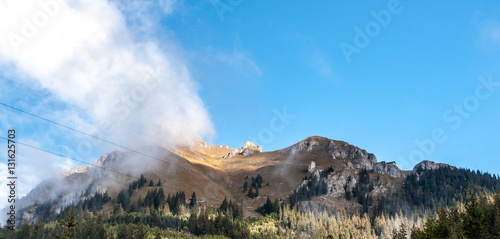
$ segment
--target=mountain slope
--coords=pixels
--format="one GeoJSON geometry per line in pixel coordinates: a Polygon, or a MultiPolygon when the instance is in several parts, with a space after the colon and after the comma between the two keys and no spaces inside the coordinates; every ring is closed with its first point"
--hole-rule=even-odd
{"type": "MultiPolygon", "coordinates": [[[[111,211],[116,206],[118,194],[143,174],[149,180],[156,184],[161,180],[161,186],[145,187],[133,191],[131,199],[133,203],[145,198],[149,190],[162,188],[166,194],[174,194],[179,191],[184,191],[188,196],[195,192],[197,196],[197,202],[212,207],[218,207],[225,197],[242,205],[244,217],[261,217],[255,210],[265,203],[267,197],[293,203],[305,200],[315,205],[322,205],[337,211],[346,210],[350,213],[366,212],[370,215],[380,215],[385,209],[380,205],[397,200],[410,201],[405,198],[401,199],[398,195],[414,193],[408,191],[409,179],[417,182],[422,178],[427,178],[425,173],[441,169],[460,170],[448,165],[425,161],[416,165],[413,171],[401,171],[394,163],[378,162],[376,156],[362,149],[344,142],[316,136],[305,139],[287,148],[270,152],[262,152],[262,148],[247,141],[241,149],[232,149],[225,146],[216,146],[200,140],[171,150],[156,146],[143,147],[144,151],[156,157],[148,158],[129,151],[117,151],[104,155],[95,162],[98,167],[90,166],[77,168],[63,173],[60,178],[47,180],[36,187],[19,203],[24,222],[35,222],[42,212],[58,212],[73,201],[77,202],[94,194],[106,192],[112,200],[106,203],[103,210],[111,211]],[[259,186],[253,185],[258,177],[259,186]],[[250,196],[249,191],[255,194],[257,190],[259,194],[250,196]],[[246,181],[248,188],[243,188],[246,181]],[[100,167],[108,169],[103,171],[100,167]]],[[[496,178],[488,181],[490,191],[499,187],[496,178]]],[[[421,189],[425,194],[429,192],[421,189]]]]}

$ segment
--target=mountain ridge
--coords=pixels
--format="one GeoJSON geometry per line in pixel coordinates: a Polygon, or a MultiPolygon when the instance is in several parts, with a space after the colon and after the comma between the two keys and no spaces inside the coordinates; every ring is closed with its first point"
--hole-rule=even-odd
{"type": "MultiPolygon", "coordinates": [[[[92,194],[106,192],[115,199],[120,190],[127,187],[132,178],[101,169],[102,167],[129,174],[137,178],[142,174],[157,181],[163,181],[162,186],[166,192],[173,193],[177,191],[196,192],[200,202],[212,206],[216,205],[226,197],[242,204],[245,216],[259,217],[254,210],[264,202],[264,195],[274,198],[287,198],[307,181],[302,180],[310,174],[317,175],[330,167],[336,171],[328,175],[326,182],[328,193],[321,197],[334,206],[345,207],[344,196],[356,188],[359,170],[368,170],[373,174],[382,178],[379,185],[375,186],[374,191],[377,195],[384,195],[394,189],[396,191],[405,177],[419,170],[434,169],[445,166],[429,161],[424,161],[416,165],[414,171],[401,170],[394,163],[378,162],[375,155],[349,143],[318,136],[311,136],[285,148],[273,151],[265,151],[247,140],[241,149],[233,149],[223,145],[214,145],[201,140],[169,150],[165,148],[152,147],[147,150],[161,156],[161,161],[147,160],[127,151],[115,151],[101,156],[94,165],[81,166],[61,173],[59,178],[47,180],[36,186],[20,203],[24,221],[31,222],[37,219],[36,211],[47,199],[55,200],[50,207],[53,211],[57,212],[71,201],[79,201],[83,191],[88,191],[92,194]],[[250,177],[255,177],[261,174],[265,184],[260,190],[261,196],[250,198],[242,191],[244,182],[250,177]],[[225,157],[234,151],[239,152],[229,157],[225,157]],[[313,162],[315,166],[311,172],[310,166],[313,162]],[[248,149],[253,153],[242,153],[248,149]]],[[[354,210],[360,206],[353,203],[350,207],[354,210]]],[[[138,192],[144,197],[145,192],[138,192]]]]}

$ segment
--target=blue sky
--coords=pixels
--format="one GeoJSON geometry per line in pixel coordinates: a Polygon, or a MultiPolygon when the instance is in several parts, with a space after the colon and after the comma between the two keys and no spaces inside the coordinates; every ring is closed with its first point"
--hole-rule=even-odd
{"type": "MultiPolygon", "coordinates": [[[[211,143],[239,147],[248,139],[262,145],[265,151],[281,149],[310,136],[317,135],[348,142],[375,154],[379,161],[395,161],[404,169],[411,169],[415,163],[425,159],[500,174],[498,156],[500,128],[500,93],[498,64],[500,55],[500,4],[494,1],[441,1],[432,3],[420,1],[378,1],[258,2],[245,0],[195,1],[166,0],[156,1],[116,1],[94,0],[90,7],[61,3],[52,16],[50,10],[36,5],[29,8],[17,7],[16,14],[3,16],[12,23],[1,29],[4,36],[14,33],[22,37],[23,19],[44,10],[49,17],[48,23],[15,49],[7,36],[1,40],[0,67],[3,76],[49,95],[45,96],[1,79],[2,90],[0,101],[86,132],[99,132],[97,115],[111,118],[137,130],[162,139],[198,134],[211,143]],[[150,88],[141,86],[149,96],[138,103],[121,112],[115,101],[123,95],[134,97],[138,78],[144,78],[145,71],[165,80],[150,88]],[[356,47],[356,53],[345,55],[342,46],[356,47]],[[89,111],[90,115],[67,105],[76,105],[89,111]]],[[[86,137],[2,107],[0,121],[2,128],[16,127],[20,132],[20,140],[56,152],[89,162],[118,147],[93,141],[89,152],[81,153],[86,137]]],[[[41,180],[54,174],[35,172],[48,163],[52,171],[77,165],[72,161],[22,148],[20,157],[26,159],[24,193],[41,180]]],[[[122,145],[132,145],[139,137],[133,132],[121,129],[105,131],[101,136],[122,145]]]]}
{"type": "Polygon", "coordinates": [[[204,61],[195,60],[195,77],[202,86],[200,93],[211,113],[217,133],[216,143],[237,147],[248,137],[258,138],[258,132],[268,127],[274,115],[272,110],[286,108],[289,113],[296,115],[282,132],[275,132],[271,141],[265,137],[264,149],[271,150],[285,147],[311,135],[318,135],[349,142],[376,154],[379,160],[395,161],[408,170],[412,161],[405,162],[414,150],[421,150],[414,142],[432,138],[432,131],[437,128],[442,129],[447,137],[443,143],[436,143],[434,152],[424,155],[428,159],[500,174],[496,150],[500,145],[498,138],[500,127],[498,123],[500,95],[496,90],[485,100],[479,100],[479,104],[456,130],[452,128],[455,122],[446,121],[442,116],[456,104],[463,104],[467,97],[473,95],[481,77],[492,75],[493,80],[500,81],[498,70],[500,42],[499,35],[499,4],[492,1],[477,3],[461,1],[444,1],[429,3],[418,1],[400,1],[400,13],[392,15],[390,20],[369,43],[359,54],[352,54],[351,63],[347,62],[339,45],[343,42],[354,45],[355,27],[362,29],[375,18],[369,13],[387,10],[389,1],[366,1],[346,3],[331,1],[312,4],[308,2],[294,3],[257,3],[244,1],[231,11],[226,11],[222,22],[214,9],[204,7],[194,12],[187,11],[182,20],[166,19],[164,24],[175,23],[174,31],[186,48],[201,52],[207,49],[216,49],[230,55],[242,54],[253,61],[245,67],[237,64],[214,64],[216,67],[204,66],[204,61]],[[259,68],[253,72],[253,63],[259,68]]]}

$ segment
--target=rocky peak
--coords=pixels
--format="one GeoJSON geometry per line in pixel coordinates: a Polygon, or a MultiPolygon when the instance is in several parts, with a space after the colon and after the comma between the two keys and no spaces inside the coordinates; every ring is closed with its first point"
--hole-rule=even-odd
{"type": "Polygon", "coordinates": [[[322,137],[314,136],[315,137],[310,137],[295,144],[288,148],[290,153],[293,154],[303,151],[307,151],[308,152],[312,150],[316,147],[319,147],[327,151],[330,155],[332,159],[348,159],[352,160],[353,168],[365,168],[369,170],[373,169],[373,166],[377,163],[377,159],[374,154],[369,153],[365,150],[359,148],[342,141],[337,141],[322,137]]]}
{"type": "Polygon", "coordinates": [[[261,145],[255,146],[255,144],[253,142],[249,141],[245,141],[244,146],[238,149],[233,149],[233,150],[222,157],[224,159],[226,159],[234,157],[237,155],[249,156],[257,152],[262,152],[262,147],[261,145]]]}
{"type": "Polygon", "coordinates": [[[441,163],[436,163],[432,161],[425,160],[414,166],[412,173],[416,174],[419,170],[435,170],[441,167],[451,167],[450,165],[441,163]]]}
{"type": "Polygon", "coordinates": [[[244,146],[243,144],[243,148],[249,148],[256,147],[254,143],[250,141],[245,141],[244,146]]]}
{"type": "Polygon", "coordinates": [[[90,169],[96,166],[98,167],[102,166],[104,162],[108,156],[108,154],[103,154],[99,159],[95,160],[93,164],[89,165],[83,165],[76,167],[74,167],[68,170],[63,170],[60,172],[60,176],[64,178],[65,177],[67,177],[73,174],[77,174],[84,173],[88,172],[90,169]]]}

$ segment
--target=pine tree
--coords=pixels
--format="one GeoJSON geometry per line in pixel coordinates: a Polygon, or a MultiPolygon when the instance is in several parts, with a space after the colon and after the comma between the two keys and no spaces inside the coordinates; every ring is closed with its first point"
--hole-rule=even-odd
{"type": "Polygon", "coordinates": [[[192,207],[194,207],[197,203],[196,193],[194,191],[193,194],[192,194],[189,206],[192,207]]]}
{"type": "Polygon", "coordinates": [[[243,193],[245,193],[248,189],[248,184],[246,180],[245,181],[243,187],[243,193]]]}
{"type": "Polygon", "coordinates": [[[139,180],[139,184],[138,187],[141,188],[147,181],[147,180],[142,173],[141,176],[139,180]]]}
{"type": "Polygon", "coordinates": [[[118,234],[117,235],[117,239],[127,239],[132,238],[132,236],[128,229],[128,228],[130,225],[128,226],[124,224],[121,224],[119,228],[118,234]]]}
{"type": "Polygon", "coordinates": [[[271,201],[268,195],[267,198],[266,202],[263,206],[258,209],[258,211],[260,211],[263,215],[267,215],[273,212],[274,205],[271,201]]]}
{"type": "Polygon", "coordinates": [[[249,196],[252,200],[254,198],[253,187],[250,187],[248,191],[248,198],[249,196]]]}
{"type": "Polygon", "coordinates": [[[221,204],[220,208],[219,209],[224,212],[227,211],[228,206],[228,202],[226,196],[221,204]]]}
{"type": "Polygon", "coordinates": [[[137,229],[135,233],[134,232],[134,237],[132,238],[137,239],[145,239],[147,235],[147,234],[144,228],[143,224],[139,224],[137,227],[137,229]]]}
{"type": "MultiPolygon", "coordinates": [[[[76,215],[74,211],[74,205],[72,204],[69,210],[66,214],[67,217],[65,221],[60,220],[61,225],[67,230],[67,232],[65,236],[66,239],[70,239],[74,238],[75,234],[75,229],[77,224],[75,220],[76,215]]],[[[54,235],[57,239],[61,239],[60,237],[55,234],[54,235]]]]}
{"type": "Polygon", "coordinates": [[[157,185],[157,186],[161,186],[162,185],[161,180],[162,179],[159,179],[157,185]]]}
{"type": "Polygon", "coordinates": [[[272,211],[276,213],[279,213],[280,208],[280,204],[277,198],[276,198],[273,204],[273,209],[272,211]]]}
{"type": "Polygon", "coordinates": [[[400,227],[399,231],[395,229],[393,230],[392,234],[392,238],[395,239],[406,239],[407,237],[407,233],[406,231],[405,226],[403,223],[400,227]]]}
{"type": "Polygon", "coordinates": [[[262,186],[263,179],[262,178],[260,174],[258,174],[255,180],[257,188],[261,188],[262,186]]]}
{"type": "Polygon", "coordinates": [[[485,220],[483,212],[481,208],[480,208],[471,188],[469,188],[469,199],[465,206],[466,211],[464,216],[463,223],[463,227],[465,236],[469,238],[484,238],[486,233],[485,228],[485,220]]]}
{"type": "Polygon", "coordinates": [[[149,185],[150,187],[154,186],[154,184],[152,180],[151,179],[149,185]]]}

